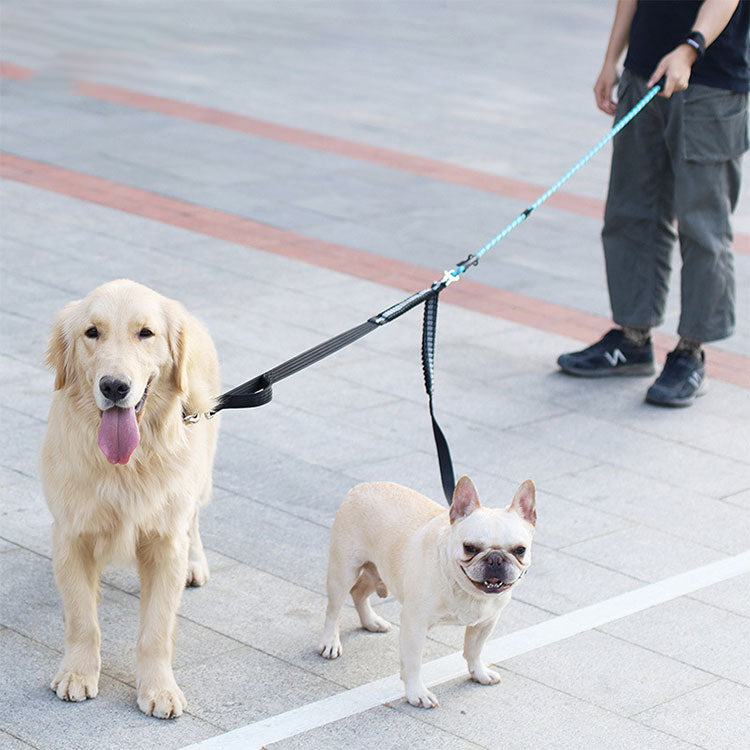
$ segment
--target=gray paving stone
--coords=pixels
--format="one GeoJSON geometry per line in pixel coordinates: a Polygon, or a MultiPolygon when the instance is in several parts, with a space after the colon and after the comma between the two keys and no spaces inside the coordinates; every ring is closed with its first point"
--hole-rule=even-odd
{"type": "Polygon", "coordinates": [[[51,556],[52,536],[52,517],[46,505],[39,480],[17,471],[15,477],[10,483],[2,487],[2,501],[0,505],[0,516],[2,523],[0,535],[39,554],[51,556]]]}
{"type": "Polygon", "coordinates": [[[738,553],[746,549],[749,536],[748,515],[745,509],[696,492],[674,488],[660,480],[644,477],[639,473],[604,464],[592,469],[556,478],[542,483],[542,489],[596,509],[612,513],[634,522],[725,553],[738,553]]]}
{"type": "Polygon", "coordinates": [[[613,750],[637,747],[686,748],[690,745],[658,730],[651,729],[580,699],[519,675],[503,671],[503,681],[498,685],[488,687],[462,680],[449,683],[438,690],[439,708],[428,712],[403,704],[395,705],[397,709],[428,724],[461,736],[469,736],[483,747],[495,747],[500,736],[503,743],[524,747],[552,747],[571,750],[584,744],[593,747],[605,747],[613,750]]]}
{"type": "Polygon", "coordinates": [[[748,490],[744,490],[725,497],[723,500],[730,505],[736,505],[745,508],[750,509],[750,489],[748,490]]]}
{"type": "MultiPolygon", "coordinates": [[[[708,605],[692,599],[682,598],[607,625],[602,628],[607,633],[699,668],[719,677],[723,677],[744,685],[749,685],[750,665],[750,655],[744,650],[737,648],[737,644],[743,642],[750,631],[750,620],[725,609],[708,605]],[[707,639],[705,633],[711,633],[707,639]]],[[[748,596],[746,587],[735,589],[744,600],[748,596]]]]}
{"type": "MultiPolygon", "coordinates": [[[[8,582],[0,598],[3,625],[57,652],[61,658],[63,643],[62,607],[53,576],[51,560],[23,549],[3,554],[2,560],[3,574],[8,582]]],[[[119,591],[107,585],[102,585],[98,611],[99,622],[102,634],[101,654],[102,660],[102,673],[125,684],[135,685],[135,649],[138,635],[139,603],[137,596],[119,591]]],[[[223,653],[236,649],[241,644],[181,617],[173,665],[175,669],[211,660],[223,653]]],[[[187,589],[184,599],[189,600],[196,592],[187,589]]],[[[56,666],[46,680],[51,681],[56,666]]]]}
{"type": "MultiPolygon", "coordinates": [[[[288,514],[296,515],[326,529],[345,494],[356,483],[346,476],[323,465],[311,463],[290,453],[281,453],[265,445],[235,438],[225,431],[220,438],[220,450],[223,457],[216,467],[215,487],[237,495],[230,506],[236,518],[246,518],[249,524],[256,515],[248,511],[261,504],[277,509],[282,517],[288,514]],[[244,498],[255,502],[242,504],[244,498]]],[[[216,501],[210,508],[220,509],[216,501]]]]}
{"type": "Polygon", "coordinates": [[[718,680],[706,686],[689,692],[671,701],[648,710],[638,715],[637,719],[645,724],[699,746],[732,750],[743,745],[746,741],[750,724],[747,707],[750,696],[750,689],[736,686],[725,680],[718,680]]]}
{"type": "Polygon", "coordinates": [[[8,750],[26,750],[33,746],[4,731],[0,731],[0,739],[4,748],[8,748],[8,750]]]}
{"type": "Polygon", "coordinates": [[[276,659],[250,647],[240,647],[230,652],[195,665],[175,670],[175,677],[190,699],[189,710],[191,714],[226,731],[293,708],[299,705],[324,698],[339,691],[339,686],[315,676],[283,660],[276,659]]]}
{"type": "Polygon", "coordinates": [[[0,629],[0,663],[4,677],[2,687],[3,699],[0,703],[0,729],[35,747],[59,747],[62,736],[68,745],[86,750],[113,746],[139,748],[177,748],[216,734],[217,727],[188,714],[175,721],[163,721],[145,718],[137,708],[134,689],[104,675],[100,682],[100,691],[96,699],[80,703],[61,702],[49,688],[50,677],[58,666],[59,654],[8,629],[0,629]]]}
{"type": "Polygon", "coordinates": [[[567,546],[563,552],[614,570],[624,570],[643,581],[653,582],[709,563],[726,556],[725,551],[720,552],[704,548],[696,548],[695,543],[682,541],[673,535],[640,526],[631,527],[601,534],[595,538],[567,546]],[[650,554],[658,550],[658,555],[650,554]]]}
{"type": "Polygon", "coordinates": [[[503,669],[522,675],[625,717],[632,717],[649,708],[663,704],[686,693],[714,682],[716,678],[708,673],[596,631],[592,631],[509,660],[502,665],[503,669]]]}
{"type": "Polygon", "coordinates": [[[217,496],[212,504],[205,508],[201,517],[201,533],[204,545],[216,552],[263,571],[271,573],[279,572],[279,563],[292,565],[288,574],[298,584],[314,591],[324,591],[328,551],[329,527],[323,523],[315,523],[272,506],[266,505],[242,496],[228,493],[221,496],[217,496]]]}
{"type": "Polygon", "coordinates": [[[536,544],[533,549],[533,563],[524,581],[524,587],[514,596],[519,600],[556,614],[562,614],[640,587],[640,582],[627,571],[616,571],[580,559],[559,551],[536,544]]]}
{"type": "Polygon", "coordinates": [[[666,481],[676,487],[700,492],[717,497],[745,488],[749,476],[747,464],[715,454],[708,454],[676,442],[657,439],[632,429],[620,426],[614,431],[610,424],[592,417],[577,414],[548,419],[535,425],[535,436],[551,441],[557,447],[570,449],[578,454],[606,461],[617,466],[629,468],[656,479],[666,481]],[[576,441],[576,435],[585,434],[591,439],[585,443],[576,441]]]}
{"type": "MultiPolygon", "coordinates": [[[[632,522],[612,513],[587,507],[577,502],[572,502],[545,491],[541,488],[537,488],[537,508],[538,520],[534,538],[536,543],[575,554],[575,550],[584,544],[594,544],[604,535],[608,536],[617,532],[630,530],[633,526],[632,522]]],[[[601,564],[601,560],[586,558],[601,564]]]]}
{"type": "Polygon", "coordinates": [[[746,573],[731,580],[722,582],[699,590],[690,595],[691,598],[746,617],[750,617],[750,573],[746,573]]]}
{"type": "Polygon", "coordinates": [[[445,731],[425,724],[417,717],[412,717],[386,706],[382,706],[369,711],[269,745],[269,750],[326,750],[333,747],[377,747],[386,750],[399,750],[406,747],[419,748],[432,748],[450,750],[479,750],[482,746],[457,736],[451,731],[445,731]]]}

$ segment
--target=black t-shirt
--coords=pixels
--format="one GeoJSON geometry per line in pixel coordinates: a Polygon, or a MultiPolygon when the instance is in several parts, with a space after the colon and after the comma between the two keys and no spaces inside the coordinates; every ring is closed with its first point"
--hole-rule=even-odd
{"type": "MultiPolygon", "coordinates": [[[[636,12],[631,27],[625,67],[640,76],[648,78],[662,57],[673,50],[690,33],[703,0],[638,0],[636,12]]],[[[740,0],[737,8],[724,30],[707,49],[704,57],[692,66],[690,82],[728,90],[743,92],[750,91],[750,0],[740,0]]]]}

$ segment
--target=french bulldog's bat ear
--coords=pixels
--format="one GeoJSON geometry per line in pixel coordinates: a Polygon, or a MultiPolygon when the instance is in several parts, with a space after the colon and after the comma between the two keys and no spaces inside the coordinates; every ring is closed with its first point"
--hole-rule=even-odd
{"type": "Polygon", "coordinates": [[[467,516],[475,510],[480,507],[480,503],[478,493],[472,480],[467,476],[462,476],[456,484],[452,498],[452,503],[450,509],[450,519],[451,523],[459,519],[467,516]]]}
{"type": "Polygon", "coordinates": [[[536,505],[535,486],[532,480],[525,480],[519,487],[514,497],[510,507],[529,523],[535,525],[537,520],[536,511],[536,505]]]}

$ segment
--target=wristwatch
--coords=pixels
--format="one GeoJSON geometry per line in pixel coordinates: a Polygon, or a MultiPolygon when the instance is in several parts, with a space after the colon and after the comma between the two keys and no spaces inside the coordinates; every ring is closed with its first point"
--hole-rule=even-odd
{"type": "Polygon", "coordinates": [[[682,43],[691,46],[697,53],[697,60],[699,60],[705,55],[706,45],[705,38],[701,32],[693,30],[687,36],[682,43]]]}

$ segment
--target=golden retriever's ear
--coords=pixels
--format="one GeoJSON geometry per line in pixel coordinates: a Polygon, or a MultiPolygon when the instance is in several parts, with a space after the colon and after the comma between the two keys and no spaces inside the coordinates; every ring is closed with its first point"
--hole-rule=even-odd
{"type": "Polygon", "coordinates": [[[212,410],[215,405],[220,385],[216,351],[207,329],[198,321],[187,313],[180,303],[173,303],[169,314],[170,324],[168,339],[173,362],[173,373],[174,383],[180,394],[184,410],[188,413],[204,413],[212,410]]]}
{"type": "Polygon", "coordinates": [[[80,304],[76,301],[67,304],[56,316],[54,326],[49,341],[44,363],[55,371],[55,377],[54,390],[62,389],[73,377],[72,357],[72,343],[68,326],[74,310],[80,304]]]}

